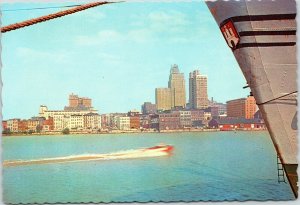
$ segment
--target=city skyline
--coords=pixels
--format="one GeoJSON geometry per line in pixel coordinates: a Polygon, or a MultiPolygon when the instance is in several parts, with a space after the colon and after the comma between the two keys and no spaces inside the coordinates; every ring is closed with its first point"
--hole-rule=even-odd
{"type": "MultiPolygon", "coordinates": [[[[16,117],[27,118],[38,113],[38,105],[45,104],[54,109],[58,109],[66,105],[65,96],[72,92],[94,99],[94,106],[100,113],[125,112],[134,108],[139,108],[143,102],[155,102],[154,87],[167,87],[165,79],[169,72],[169,66],[175,63],[179,66],[186,80],[190,71],[197,69],[209,76],[210,81],[208,86],[209,100],[212,96],[216,101],[225,103],[229,99],[239,98],[249,94],[249,89],[242,89],[246,82],[230,50],[224,42],[223,37],[204,3],[205,2],[176,2],[172,4],[164,3],[124,3],[108,5],[86,11],[66,17],[8,33],[2,36],[3,88],[3,119],[16,117]],[[62,38],[61,33],[67,30],[62,38]],[[18,106],[21,101],[23,106],[18,106]],[[230,84],[227,79],[231,79],[230,84]]],[[[46,14],[56,11],[58,9],[33,11],[29,14],[24,11],[20,12],[3,12],[2,23],[6,25],[46,14]]],[[[39,5],[34,3],[26,4],[3,4],[3,9],[10,9],[24,7],[33,7],[39,5]]],[[[187,79],[184,86],[188,87],[187,79]]]]}

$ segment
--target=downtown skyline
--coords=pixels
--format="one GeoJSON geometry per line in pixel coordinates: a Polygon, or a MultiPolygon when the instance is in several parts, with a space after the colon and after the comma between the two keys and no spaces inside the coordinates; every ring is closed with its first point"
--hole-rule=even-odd
{"type": "MultiPolygon", "coordinates": [[[[3,119],[16,117],[27,118],[37,113],[39,105],[46,104],[53,109],[59,109],[66,104],[64,97],[72,92],[77,93],[82,96],[88,96],[94,99],[94,106],[100,113],[125,112],[134,108],[139,108],[143,102],[155,102],[155,96],[152,90],[156,87],[166,87],[165,79],[169,72],[169,66],[175,63],[179,65],[187,80],[190,71],[198,69],[209,76],[208,90],[209,98],[213,97],[217,102],[225,102],[229,99],[239,98],[249,94],[249,89],[242,89],[246,82],[230,50],[224,41],[223,37],[208,10],[204,2],[176,2],[171,4],[165,3],[122,3],[103,6],[55,20],[19,30],[4,34],[2,38],[3,54],[2,58],[3,66],[2,70],[3,86],[3,119]],[[21,101],[23,106],[18,106],[21,101]]],[[[57,10],[33,11],[29,14],[25,12],[4,12],[2,18],[3,25],[51,13],[57,10]]],[[[3,4],[3,9],[38,6],[33,4],[3,4]]],[[[188,84],[186,80],[186,88],[188,88],[188,84]]]]}

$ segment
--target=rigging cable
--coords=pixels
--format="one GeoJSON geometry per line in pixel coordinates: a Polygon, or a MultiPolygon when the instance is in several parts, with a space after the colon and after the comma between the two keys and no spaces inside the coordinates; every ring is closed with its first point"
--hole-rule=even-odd
{"type": "Polygon", "coordinates": [[[278,97],[267,101],[262,103],[257,103],[257,105],[261,105],[266,104],[273,101],[277,100],[290,95],[297,93],[299,91],[296,91],[289,93],[278,97]]]}
{"type": "Polygon", "coordinates": [[[66,8],[80,6],[83,4],[77,4],[75,5],[71,5],[61,6],[57,6],[43,7],[27,8],[11,9],[6,9],[0,11],[4,12],[19,11],[37,10],[51,9],[62,8],[66,8]]]}

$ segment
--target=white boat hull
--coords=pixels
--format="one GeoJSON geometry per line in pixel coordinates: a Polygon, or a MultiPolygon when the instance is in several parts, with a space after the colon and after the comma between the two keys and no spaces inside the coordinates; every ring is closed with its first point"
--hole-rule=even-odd
{"type": "Polygon", "coordinates": [[[210,10],[219,26],[222,33],[233,53],[243,73],[265,121],[275,147],[287,174],[293,190],[297,197],[297,175],[296,171],[297,163],[297,78],[296,41],[296,2],[292,0],[277,0],[251,1],[241,0],[239,1],[222,1],[206,2],[210,10]]]}

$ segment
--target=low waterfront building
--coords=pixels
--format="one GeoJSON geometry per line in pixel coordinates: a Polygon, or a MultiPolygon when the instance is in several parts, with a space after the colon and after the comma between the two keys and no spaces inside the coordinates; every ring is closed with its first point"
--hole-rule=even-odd
{"type": "Polygon", "coordinates": [[[10,132],[18,132],[19,130],[19,123],[20,119],[10,119],[8,120],[7,121],[7,128],[8,128],[10,132]]]}
{"type": "Polygon", "coordinates": [[[48,119],[50,117],[54,117],[54,115],[62,115],[68,117],[70,117],[72,115],[84,115],[90,113],[97,113],[97,110],[48,110],[47,106],[41,104],[39,112],[39,117],[45,117],[43,118],[48,119]]]}
{"type": "Polygon", "coordinates": [[[117,128],[120,130],[130,130],[130,117],[126,116],[118,116],[116,117],[117,121],[117,128]]]}
{"type": "Polygon", "coordinates": [[[127,114],[127,115],[130,119],[130,129],[140,129],[140,117],[141,113],[137,110],[134,109],[134,110],[129,111],[127,114]]]}
{"type": "Polygon", "coordinates": [[[69,127],[69,117],[66,116],[62,114],[56,114],[52,116],[54,123],[54,130],[57,131],[61,131],[66,128],[69,127]]]}
{"type": "Polygon", "coordinates": [[[150,129],[159,130],[159,115],[157,114],[153,114],[155,115],[150,115],[150,129]]]}
{"type": "Polygon", "coordinates": [[[152,104],[151,102],[143,102],[145,103],[141,106],[142,108],[142,113],[143,115],[154,114],[157,112],[156,104],[152,104]]]}
{"type": "MultiPolygon", "coordinates": [[[[49,118],[53,118],[53,129],[55,131],[61,131],[67,128],[75,130],[82,130],[86,128],[86,126],[89,127],[95,127],[96,129],[100,129],[102,125],[98,123],[101,123],[101,119],[98,113],[97,114],[97,110],[89,109],[80,110],[80,109],[58,110],[48,110],[47,106],[42,105],[41,104],[39,113],[39,117],[48,120],[49,118]]],[[[52,128],[49,124],[49,128],[44,128],[47,130],[51,130],[52,128]]],[[[71,107],[74,106],[76,107],[76,103],[73,103],[71,107]]],[[[88,101],[85,105],[89,105],[88,101]]]]}
{"type": "Polygon", "coordinates": [[[18,132],[27,132],[28,128],[28,124],[27,120],[21,120],[19,121],[18,122],[18,132]]]}
{"type": "Polygon", "coordinates": [[[181,110],[180,112],[179,110],[180,118],[180,127],[185,128],[190,128],[192,125],[191,115],[191,111],[185,110],[181,110]]]}
{"type": "Polygon", "coordinates": [[[124,113],[110,113],[106,114],[102,114],[101,117],[101,128],[106,130],[113,129],[117,129],[117,117],[120,116],[126,116],[126,114],[124,113]]]}
{"type": "Polygon", "coordinates": [[[177,111],[170,113],[165,113],[159,114],[159,130],[174,130],[182,128],[180,124],[180,113],[177,111]]]}
{"type": "Polygon", "coordinates": [[[204,119],[202,123],[206,126],[208,126],[208,123],[212,118],[211,112],[208,111],[207,113],[204,109],[204,119]]]}
{"type": "Polygon", "coordinates": [[[53,117],[49,117],[49,118],[44,120],[42,124],[42,132],[46,132],[53,131],[54,129],[54,121],[53,117]]]}
{"type": "Polygon", "coordinates": [[[39,121],[39,124],[42,125],[44,120],[47,120],[45,119],[47,118],[43,117],[34,116],[33,118],[32,116],[30,120],[37,121],[39,121]]]}
{"type": "MultiPolygon", "coordinates": [[[[213,118],[218,118],[219,116],[219,112],[218,107],[214,106],[210,107],[209,107],[205,109],[204,110],[205,113],[210,113],[210,117],[213,118]]],[[[208,120],[210,120],[209,118],[208,120]]]]}
{"type": "Polygon", "coordinates": [[[210,128],[218,128],[223,131],[241,129],[245,130],[258,129],[264,129],[266,128],[264,123],[262,120],[258,119],[253,119],[255,118],[250,119],[242,118],[222,118],[218,119],[212,119],[208,124],[210,128]]]}
{"type": "Polygon", "coordinates": [[[40,121],[38,120],[34,120],[31,119],[27,120],[27,127],[29,132],[36,132],[37,130],[37,126],[41,125],[40,124],[40,121]]]}
{"type": "Polygon", "coordinates": [[[140,127],[143,129],[149,129],[151,124],[150,115],[141,115],[140,118],[140,127]]]}
{"type": "Polygon", "coordinates": [[[84,122],[84,127],[85,129],[89,129],[94,130],[101,129],[101,116],[99,114],[95,113],[88,113],[83,116],[84,122]]]}
{"type": "Polygon", "coordinates": [[[7,127],[7,121],[3,120],[2,123],[2,131],[9,129],[7,127]]]}
{"type": "Polygon", "coordinates": [[[110,128],[109,123],[109,114],[102,114],[101,117],[101,128],[105,130],[109,129],[110,128]]]}
{"type": "Polygon", "coordinates": [[[139,110],[133,109],[134,110],[130,110],[127,114],[127,116],[140,116],[141,114],[139,110]]]}
{"type": "Polygon", "coordinates": [[[195,110],[191,110],[191,117],[192,127],[202,127],[203,125],[203,123],[202,123],[204,120],[204,110],[196,109],[195,110]]]}
{"type": "Polygon", "coordinates": [[[218,107],[218,115],[221,116],[219,115],[224,115],[225,114],[226,116],[227,112],[227,105],[223,103],[214,103],[213,107],[218,107]]]}
{"type": "Polygon", "coordinates": [[[140,116],[131,116],[129,117],[130,119],[130,129],[140,129],[140,116]]]}
{"type": "Polygon", "coordinates": [[[110,123],[109,121],[111,129],[119,129],[118,127],[118,123],[119,117],[127,117],[127,114],[125,113],[111,113],[110,116],[110,123]]]}
{"type": "Polygon", "coordinates": [[[66,118],[69,119],[68,126],[66,127],[72,130],[83,130],[84,126],[84,116],[82,115],[72,115],[69,117],[66,118]]]}

